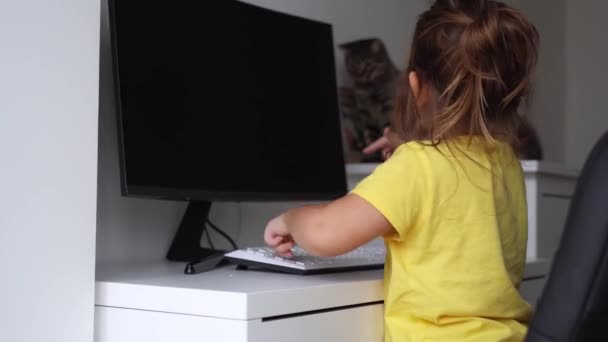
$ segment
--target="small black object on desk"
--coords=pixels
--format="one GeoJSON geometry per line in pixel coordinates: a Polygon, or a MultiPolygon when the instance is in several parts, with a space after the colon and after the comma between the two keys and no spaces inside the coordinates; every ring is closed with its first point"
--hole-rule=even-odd
{"type": "Polygon", "coordinates": [[[185,268],[184,273],[187,274],[196,274],[209,271],[223,265],[228,263],[228,260],[224,256],[224,252],[220,252],[207,256],[200,260],[188,263],[185,268]]]}

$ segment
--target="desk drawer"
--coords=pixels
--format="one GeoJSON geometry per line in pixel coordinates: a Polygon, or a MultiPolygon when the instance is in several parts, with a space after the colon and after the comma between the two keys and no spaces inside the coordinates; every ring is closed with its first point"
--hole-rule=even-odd
{"type": "Polygon", "coordinates": [[[384,334],[383,304],[379,303],[319,313],[292,316],[278,319],[262,320],[251,326],[249,341],[254,342],[262,341],[267,342],[308,342],[312,341],[321,342],[347,341],[352,342],[382,342],[384,334]]]}

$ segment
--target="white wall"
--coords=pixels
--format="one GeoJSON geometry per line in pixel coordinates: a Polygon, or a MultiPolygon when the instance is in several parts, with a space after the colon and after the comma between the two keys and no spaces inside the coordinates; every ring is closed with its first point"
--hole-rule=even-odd
{"type": "Polygon", "coordinates": [[[2,45],[0,56],[0,154],[2,161],[0,168],[0,267],[2,274],[0,285],[0,341],[15,342],[58,341],[65,342],[93,341],[94,280],[98,95],[99,0],[22,0],[0,2],[0,41],[2,45]]]}
{"type": "Polygon", "coordinates": [[[584,1],[566,0],[511,0],[507,2],[523,10],[537,26],[541,34],[541,56],[537,77],[537,92],[531,114],[533,122],[538,127],[548,160],[562,162],[569,168],[580,169],[594,144],[604,132],[608,131],[608,112],[605,99],[608,98],[608,88],[605,83],[608,78],[608,42],[605,37],[605,21],[604,14],[608,9],[608,2],[599,0],[584,1]]]}
{"type": "Polygon", "coordinates": [[[539,62],[537,68],[535,77],[533,102],[529,112],[529,116],[539,134],[545,155],[545,160],[562,163],[565,159],[566,133],[565,127],[566,117],[566,58],[565,25],[565,0],[509,0],[507,2],[523,12],[538,29],[541,37],[539,62]]]}
{"type": "MultiPolygon", "coordinates": [[[[121,260],[146,260],[163,258],[185,207],[184,203],[128,198],[122,198],[120,194],[115,117],[112,88],[107,16],[107,8],[102,4],[100,99],[99,156],[99,178],[97,254],[98,262],[121,260]]],[[[403,65],[417,15],[425,9],[427,1],[423,0],[408,1],[394,0],[371,1],[367,0],[248,0],[247,2],[297,15],[328,22],[333,24],[336,44],[351,40],[379,35],[385,41],[396,64],[403,65]]],[[[243,244],[261,244],[263,229],[267,220],[291,204],[231,204],[213,205],[212,218],[243,244]]],[[[337,50],[339,74],[343,73],[341,66],[342,56],[337,50]]]]}
{"type": "Polygon", "coordinates": [[[584,1],[566,0],[510,0],[508,2],[519,8],[530,17],[541,33],[541,56],[537,76],[537,91],[531,113],[532,120],[539,130],[548,160],[562,162],[569,168],[580,169],[592,147],[602,134],[608,130],[608,112],[605,99],[608,98],[608,88],[605,83],[608,78],[608,42],[605,37],[605,21],[604,14],[608,9],[608,2],[599,0],[584,1]]]}
{"type": "MultiPolygon", "coordinates": [[[[417,15],[427,9],[430,1],[420,0],[409,1],[397,0],[332,0],[328,1],[318,0],[241,0],[248,3],[333,24],[335,45],[358,39],[372,37],[379,37],[383,39],[395,64],[401,68],[405,63],[416,21],[417,15]]],[[[336,49],[336,56],[338,60],[339,80],[345,80],[345,73],[342,67],[342,53],[336,49]]]]}
{"type": "Polygon", "coordinates": [[[566,147],[566,160],[568,165],[574,167],[581,167],[591,148],[603,133],[608,131],[608,107],[607,103],[608,95],[608,41],[606,37],[606,21],[605,14],[608,10],[608,2],[599,0],[585,1],[567,0],[566,34],[567,60],[566,147]]]}

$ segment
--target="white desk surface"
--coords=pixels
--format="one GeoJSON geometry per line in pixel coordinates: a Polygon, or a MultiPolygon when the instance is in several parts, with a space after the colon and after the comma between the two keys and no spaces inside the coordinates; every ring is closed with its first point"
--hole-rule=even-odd
{"type": "MultiPolygon", "coordinates": [[[[305,276],[265,272],[236,270],[232,264],[210,272],[187,276],[183,273],[184,263],[161,262],[108,264],[97,265],[95,305],[104,306],[241,320],[255,319],[382,301],[383,297],[382,279],[384,271],[380,270],[305,276]]],[[[548,261],[534,261],[528,263],[524,279],[543,277],[548,273],[548,261]]]]}
{"type": "Polygon", "coordinates": [[[185,314],[232,319],[254,319],[373,302],[382,301],[382,270],[365,271],[304,276],[254,271],[236,270],[234,265],[227,266],[205,273],[190,275],[183,274],[185,263],[157,262],[153,263],[112,264],[97,265],[96,288],[96,305],[185,314]]]}

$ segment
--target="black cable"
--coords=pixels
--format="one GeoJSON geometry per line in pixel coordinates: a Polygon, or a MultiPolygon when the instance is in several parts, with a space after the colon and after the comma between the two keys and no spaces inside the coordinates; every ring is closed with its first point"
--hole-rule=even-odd
{"type": "Polygon", "coordinates": [[[239,248],[237,246],[236,244],[232,238],[230,238],[230,236],[224,232],[214,224],[208,219],[207,220],[207,224],[218,233],[224,237],[232,246],[235,250],[239,248]]]}
{"type": "Polygon", "coordinates": [[[207,240],[209,244],[210,248],[215,250],[215,248],[210,235],[209,231],[206,226],[204,229],[204,230],[207,240]]]}

